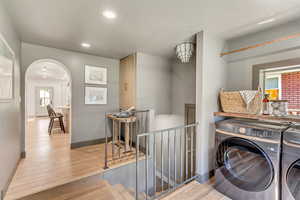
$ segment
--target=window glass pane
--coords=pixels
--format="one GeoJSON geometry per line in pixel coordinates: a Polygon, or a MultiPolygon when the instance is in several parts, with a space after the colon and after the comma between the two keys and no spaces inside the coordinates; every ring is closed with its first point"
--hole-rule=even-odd
{"type": "Polygon", "coordinates": [[[44,96],[44,90],[40,90],[40,98],[43,98],[44,96]]]}
{"type": "Polygon", "coordinates": [[[48,98],[50,97],[50,95],[49,91],[45,91],[45,97],[48,98]]]}
{"type": "Polygon", "coordinates": [[[279,85],[278,81],[278,77],[273,77],[275,78],[266,78],[265,83],[265,89],[278,89],[279,85]]]}

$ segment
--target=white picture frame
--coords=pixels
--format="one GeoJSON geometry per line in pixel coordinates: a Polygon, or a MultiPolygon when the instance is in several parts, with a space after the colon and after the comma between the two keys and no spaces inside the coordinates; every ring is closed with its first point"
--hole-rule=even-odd
{"type": "Polygon", "coordinates": [[[85,65],[85,83],[88,84],[106,85],[107,83],[107,68],[103,67],[98,67],[89,65],[85,65]]]}
{"type": "Polygon", "coordinates": [[[13,51],[8,44],[2,35],[0,33],[0,102],[8,102],[13,100],[14,98],[14,71],[15,59],[15,55],[13,51]]]}
{"type": "Polygon", "coordinates": [[[85,104],[88,105],[103,105],[107,104],[107,88],[98,87],[86,86],[85,89],[85,104]]]}

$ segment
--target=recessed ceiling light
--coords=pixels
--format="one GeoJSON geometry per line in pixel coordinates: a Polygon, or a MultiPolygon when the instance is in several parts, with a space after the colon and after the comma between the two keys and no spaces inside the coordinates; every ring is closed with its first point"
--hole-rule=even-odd
{"type": "Polygon", "coordinates": [[[81,43],[81,46],[85,48],[90,48],[92,46],[88,43],[81,43]]]}
{"type": "Polygon", "coordinates": [[[113,19],[117,17],[115,12],[114,12],[110,10],[105,10],[107,11],[103,11],[102,14],[103,16],[109,19],[113,19]]]}
{"type": "Polygon", "coordinates": [[[272,19],[265,20],[258,23],[258,25],[261,25],[273,22],[274,21],[276,20],[274,18],[270,18],[272,19]]]}

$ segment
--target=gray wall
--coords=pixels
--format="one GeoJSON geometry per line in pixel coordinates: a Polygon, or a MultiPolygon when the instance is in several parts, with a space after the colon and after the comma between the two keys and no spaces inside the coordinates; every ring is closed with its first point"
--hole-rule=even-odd
{"type": "MultiPolygon", "coordinates": [[[[51,58],[49,59],[54,59],[64,64],[70,70],[72,81],[72,143],[80,142],[98,139],[105,137],[105,112],[117,111],[119,107],[119,60],[100,57],[74,52],[68,51],[25,43],[22,43],[22,85],[22,97],[24,100],[25,83],[24,79],[26,71],[30,64],[37,60],[51,58]],[[108,82],[107,86],[108,90],[108,94],[107,105],[85,105],[84,98],[84,64],[107,67],[108,73],[108,82]]],[[[23,103],[23,115],[24,117],[25,107],[23,103]]]]}
{"type": "MultiPolygon", "coordinates": [[[[233,54],[229,56],[225,56],[229,63],[228,66],[228,74],[227,81],[228,89],[252,89],[252,69],[253,65],[255,65],[285,60],[297,58],[300,58],[300,38],[296,38],[271,44],[266,46],[257,48],[242,52],[233,54]]],[[[300,20],[296,20],[291,22],[274,27],[266,30],[230,40],[229,39],[228,44],[229,50],[237,49],[262,42],[267,41],[281,37],[288,36],[300,32],[300,20]]]]}
{"type": "Polygon", "coordinates": [[[221,88],[226,88],[227,64],[225,60],[219,56],[225,45],[225,41],[220,38],[215,36],[209,32],[201,31],[203,32],[198,33],[196,39],[197,43],[196,54],[196,82],[197,86],[196,95],[196,120],[199,124],[197,131],[196,152],[197,150],[197,172],[204,180],[208,178],[209,171],[214,168],[214,139],[215,129],[214,125],[216,118],[214,118],[213,113],[219,110],[218,101],[218,95],[221,88]]]}
{"type": "Polygon", "coordinates": [[[173,61],[172,66],[172,114],[180,115],[184,116],[185,112],[185,104],[195,104],[196,102],[196,68],[195,57],[194,55],[189,63],[181,63],[180,60],[176,59],[173,61]]]}
{"type": "Polygon", "coordinates": [[[165,58],[157,56],[154,56],[142,53],[137,53],[137,108],[141,109],[146,108],[150,108],[154,109],[156,114],[170,114],[171,112],[171,66],[171,61],[165,58]]]}
{"type": "Polygon", "coordinates": [[[0,167],[0,188],[1,192],[6,189],[8,183],[15,169],[20,158],[21,148],[20,116],[20,51],[20,41],[13,27],[2,1],[0,1],[0,31],[3,36],[13,50],[16,55],[17,63],[15,64],[14,71],[15,78],[14,85],[14,100],[6,103],[0,103],[0,167]]]}

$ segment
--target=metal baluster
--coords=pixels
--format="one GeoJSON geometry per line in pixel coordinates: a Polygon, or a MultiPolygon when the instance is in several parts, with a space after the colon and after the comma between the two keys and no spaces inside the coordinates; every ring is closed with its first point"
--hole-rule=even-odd
{"type": "Polygon", "coordinates": [[[170,155],[170,131],[168,131],[168,190],[170,190],[170,176],[171,172],[170,167],[170,160],[171,162],[170,155]]]}
{"type": "Polygon", "coordinates": [[[164,141],[163,132],[161,132],[161,191],[163,191],[163,143],[164,141]]]}
{"type": "Polygon", "coordinates": [[[118,147],[119,160],[121,157],[121,123],[119,120],[118,126],[119,125],[118,129],[119,133],[118,136],[118,145],[119,149],[118,147]]]}
{"type": "Polygon", "coordinates": [[[193,157],[193,143],[194,131],[194,127],[191,127],[191,149],[190,147],[191,151],[191,176],[192,178],[194,174],[193,167],[194,169],[193,164],[194,166],[193,157]]]}
{"type": "Polygon", "coordinates": [[[112,140],[112,160],[114,160],[114,154],[115,150],[114,152],[115,138],[115,121],[113,118],[112,123],[113,127],[112,140]]]}
{"type": "Polygon", "coordinates": [[[149,151],[148,146],[149,138],[146,138],[149,136],[144,136],[145,138],[145,144],[146,160],[146,168],[145,177],[145,181],[146,185],[145,183],[146,191],[146,200],[148,199],[148,149],[149,151]]]}
{"type": "Polygon", "coordinates": [[[104,169],[107,169],[108,167],[108,149],[107,151],[108,146],[108,142],[107,129],[108,124],[107,113],[105,113],[105,162],[104,169]]]}
{"type": "Polygon", "coordinates": [[[182,138],[182,129],[180,129],[180,181],[183,182],[183,172],[182,174],[183,166],[183,153],[182,138]]]}
{"type": "Polygon", "coordinates": [[[154,133],[153,138],[153,149],[154,147],[153,152],[153,159],[154,167],[153,165],[154,173],[153,171],[154,177],[154,196],[156,193],[156,136],[154,133]]]}
{"type": "Polygon", "coordinates": [[[137,136],[136,139],[136,200],[138,200],[138,199],[139,183],[139,181],[138,183],[139,177],[138,178],[139,174],[139,136],[137,136]]]}
{"type": "Polygon", "coordinates": [[[133,123],[135,122],[131,121],[130,124],[130,151],[132,151],[133,135],[133,123]]]}
{"type": "Polygon", "coordinates": [[[176,141],[177,133],[176,135],[177,131],[175,128],[174,133],[175,131],[174,136],[174,188],[176,187],[177,183],[177,171],[176,171],[177,169],[176,164],[177,166],[176,159],[176,151],[177,151],[176,147],[176,143],[177,139],[176,141]]]}
{"type": "Polygon", "coordinates": [[[188,178],[188,141],[187,132],[188,134],[187,128],[184,129],[185,139],[185,157],[186,155],[185,163],[186,161],[185,166],[186,164],[185,180],[189,179],[188,178]]]}

